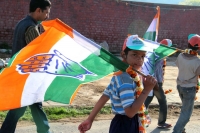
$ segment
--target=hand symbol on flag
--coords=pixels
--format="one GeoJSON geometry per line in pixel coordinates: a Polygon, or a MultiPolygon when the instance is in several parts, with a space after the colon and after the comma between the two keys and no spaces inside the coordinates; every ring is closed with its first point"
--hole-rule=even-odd
{"type": "Polygon", "coordinates": [[[154,73],[155,58],[153,57],[155,57],[153,53],[154,52],[147,52],[147,54],[146,54],[142,68],[142,72],[148,75],[153,75],[154,73]]]}
{"type": "Polygon", "coordinates": [[[148,51],[145,57],[144,62],[142,68],[142,72],[148,75],[154,76],[155,62],[159,56],[155,54],[157,53],[148,51]]]}
{"type": "Polygon", "coordinates": [[[34,73],[46,73],[60,76],[64,76],[68,77],[77,78],[81,80],[84,80],[85,75],[92,75],[94,76],[95,74],[91,72],[84,67],[80,64],[66,57],[61,53],[57,50],[54,50],[54,54],[38,54],[33,56],[28,59],[22,64],[17,65],[17,69],[21,74],[34,73]]]}

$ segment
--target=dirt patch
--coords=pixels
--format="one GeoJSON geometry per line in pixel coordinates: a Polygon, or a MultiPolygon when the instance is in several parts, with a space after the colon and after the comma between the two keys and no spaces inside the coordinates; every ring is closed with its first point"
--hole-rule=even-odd
{"type": "MultiPolygon", "coordinates": [[[[77,94],[77,95],[72,105],[85,106],[94,106],[97,101],[102,94],[102,93],[109,83],[111,79],[112,76],[108,76],[100,80],[83,85],[77,94]]],[[[176,89],[176,85],[177,69],[175,63],[176,57],[168,57],[167,60],[167,65],[165,71],[164,83],[163,88],[168,89],[173,89],[173,93],[175,93],[176,89]]],[[[171,105],[168,106],[168,118],[171,119],[177,119],[177,118],[180,114],[181,103],[177,104],[171,105]]],[[[149,110],[150,116],[154,118],[158,118],[159,109],[158,106],[152,106],[149,110]]],[[[193,112],[193,116],[198,116],[200,115],[199,106],[196,106],[193,112]]],[[[98,115],[100,116],[96,119],[104,119],[104,116],[105,115],[98,115]]],[[[113,116],[114,115],[107,115],[105,118],[109,117],[109,118],[113,116]]],[[[108,101],[108,105],[110,102],[111,101],[108,101]]],[[[176,92],[177,94],[179,93],[177,92],[176,92]]]]}

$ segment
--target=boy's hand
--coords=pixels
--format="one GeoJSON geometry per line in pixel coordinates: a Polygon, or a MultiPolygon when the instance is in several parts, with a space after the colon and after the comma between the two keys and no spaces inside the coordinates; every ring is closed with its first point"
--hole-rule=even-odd
{"type": "Polygon", "coordinates": [[[147,75],[144,79],[143,77],[144,90],[148,91],[149,92],[152,90],[157,83],[157,80],[153,77],[149,75],[147,75]]]}
{"type": "Polygon", "coordinates": [[[83,121],[78,127],[78,130],[81,132],[79,133],[84,133],[90,129],[92,125],[92,121],[91,121],[87,119],[88,120],[83,121]]]}

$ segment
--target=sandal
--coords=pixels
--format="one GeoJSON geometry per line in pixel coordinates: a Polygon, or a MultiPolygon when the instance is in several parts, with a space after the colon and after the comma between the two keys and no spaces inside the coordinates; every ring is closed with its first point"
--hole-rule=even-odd
{"type": "Polygon", "coordinates": [[[184,129],[182,132],[182,133],[186,133],[185,128],[184,129]]]}
{"type": "Polygon", "coordinates": [[[166,124],[158,124],[157,128],[158,126],[158,128],[167,129],[172,127],[172,125],[170,124],[164,123],[166,124]]]}

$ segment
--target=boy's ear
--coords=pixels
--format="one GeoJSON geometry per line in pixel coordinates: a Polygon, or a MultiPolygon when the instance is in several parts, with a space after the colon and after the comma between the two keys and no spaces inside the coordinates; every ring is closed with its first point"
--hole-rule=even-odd
{"type": "Polygon", "coordinates": [[[126,59],[126,55],[124,51],[122,51],[121,53],[121,57],[123,58],[124,61],[126,59]]]}
{"type": "Polygon", "coordinates": [[[41,11],[41,9],[40,8],[36,8],[35,12],[36,12],[40,13],[41,11]]]}

